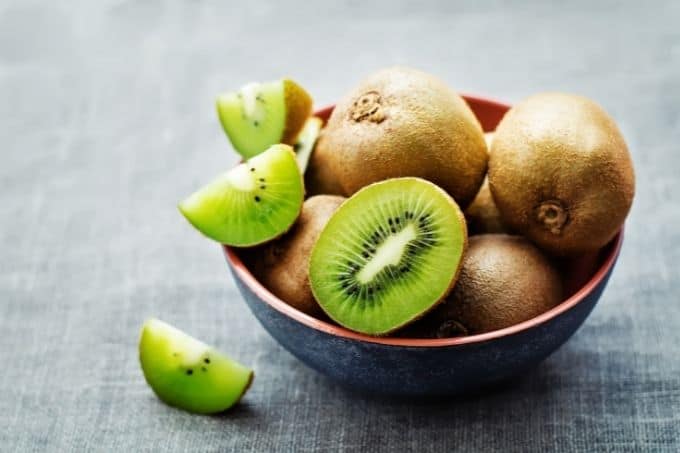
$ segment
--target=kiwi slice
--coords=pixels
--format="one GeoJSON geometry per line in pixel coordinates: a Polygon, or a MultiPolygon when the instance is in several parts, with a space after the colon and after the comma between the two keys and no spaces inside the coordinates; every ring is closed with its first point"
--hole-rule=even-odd
{"type": "Polygon", "coordinates": [[[166,323],[156,319],[150,319],[143,325],[139,346],[140,363],[147,382],[160,399],[168,404],[191,412],[202,413],[216,413],[226,410],[239,401],[251,384],[254,374],[252,370],[240,364],[207,345],[166,323]]]}
{"type": "Polygon", "coordinates": [[[296,153],[296,157],[300,168],[303,173],[305,172],[312,152],[324,122],[319,117],[311,117],[307,119],[302,130],[298,136],[293,147],[296,153]]]}
{"type": "Polygon", "coordinates": [[[438,186],[419,178],[406,177],[386,180],[363,188],[338,208],[321,233],[311,253],[309,275],[312,292],[322,308],[333,320],[352,330],[373,335],[385,335],[405,325],[424,314],[445,297],[452,287],[458,273],[467,240],[466,224],[462,213],[455,201],[438,186]]]}
{"type": "Polygon", "coordinates": [[[217,112],[223,128],[236,151],[244,157],[249,158],[262,152],[274,144],[283,143],[292,145],[311,113],[312,100],[309,94],[297,83],[289,79],[284,79],[266,83],[250,83],[242,87],[239,91],[222,94],[217,99],[217,112]]]}
{"type": "Polygon", "coordinates": [[[300,213],[304,196],[304,188],[301,174],[291,147],[287,145],[274,145],[265,152],[223,174],[179,204],[179,209],[192,225],[209,238],[228,245],[237,246],[253,246],[275,238],[286,232],[292,225],[300,213]]]}

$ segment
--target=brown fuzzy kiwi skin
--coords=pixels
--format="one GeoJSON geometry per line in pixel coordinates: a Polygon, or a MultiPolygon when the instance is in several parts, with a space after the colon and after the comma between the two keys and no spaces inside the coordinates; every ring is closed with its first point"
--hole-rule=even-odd
{"type": "Polygon", "coordinates": [[[437,78],[413,69],[402,67],[392,67],[380,71],[368,77],[337,104],[329,119],[325,132],[317,146],[319,154],[326,157],[332,173],[336,174],[345,195],[351,195],[368,184],[394,177],[413,176],[424,178],[440,186],[452,196],[461,207],[465,208],[474,197],[482,182],[487,166],[487,149],[480,123],[462,97],[437,78]]]}
{"type": "Polygon", "coordinates": [[[287,119],[286,117],[285,128],[282,137],[282,143],[293,145],[305,122],[312,112],[312,106],[313,102],[311,96],[299,85],[295,82],[289,79],[283,79],[284,89],[284,94],[287,119]]]}
{"type": "Polygon", "coordinates": [[[492,234],[471,237],[458,282],[449,296],[428,318],[429,324],[439,326],[446,322],[454,321],[459,324],[471,334],[477,334],[505,328],[533,318],[549,310],[561,302],[563,297],[563,288],[560,275],[551,262],[536,246],[521,236],[501,235],[492,234]]]}
{"type": "Polygon", "coordinates": [[[488,184],[488,178],[485,178],[481,188],[475,198],[465,211],[465,216],[468,224],[468,228],[471,235],[508,233],[509,231],[504,224],[500,213],[495,203],[488,184]]]}
{"type": "Polygon", "coordinates": [[[322,312],[312,294],[308,277],[308,262],[313,247],[321,231],[331,216],[346,198],[337,196],[321,195],[308,198],[304,203],[300,216],[288,233],[276,241],[267,244],[255,252],[252,262],[252,270],[257,279],[274,294],[282,300],[297,309],[312,316],[319,316],[322,312]]]}
{"type": "Polygon", "coordinates": [[[328,154],[329,148],[325,146],[318,146],[324,139],[324,130],[322,129],[316,145],[310,157],[309,163],[305,173],[305,186],[309,195],[327,194],[330,195],[343,195],[344,191],[339,182],[338,178],[333,172],[329,162],[331,158],[328,154]]]}
{"type": "Polygon", "coordinates": [[[599,105],[584,97],[560,93],[545,93],[532,96],[512,108],[497,127],[490,151],[489,170],[489,183],[493,197],[506,225],[529,238],[545,251],[558,256],[569,256],[596,250],[607,244],[621,227],[631,207],[635,189],[635,179],[632,161],[625,142],[615,122],[599,105]]]}

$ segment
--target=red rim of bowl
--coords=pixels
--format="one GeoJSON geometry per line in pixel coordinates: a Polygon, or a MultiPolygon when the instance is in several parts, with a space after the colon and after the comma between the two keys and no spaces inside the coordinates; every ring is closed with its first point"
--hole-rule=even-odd
{"type": "MultiPolygon", "coordinates": [[[[506,328],[481,334],[458,337],[438,339],[405,338],[397,337],[376,337],[358,333],[313,317],[296,309],[277,297],[262,285],[247,268],[234,249],[228,246],[223,246],[226,259],[232,267],[236,276],[263,301],[279,312],[306,326],[328,334],[347,339],[392,346],[415,347],[443,347],[478,343],[516,334],[534,327],[546,322],[571,309],[583,300],[600,284],[614,264],[622,246],[624,231],[623,226],[610,244],[604,247],[608,250],[606,258],[588,282],[570,297],[552,309],[534,318],[506,328]]],[[[508,108],[507,104],[475,96],[465,95],[464,98],[471,104],[488,108],[508,108]]],[[[329,106],[316,112],[316,114],[325,117],[334,106],[329,106]]]]}

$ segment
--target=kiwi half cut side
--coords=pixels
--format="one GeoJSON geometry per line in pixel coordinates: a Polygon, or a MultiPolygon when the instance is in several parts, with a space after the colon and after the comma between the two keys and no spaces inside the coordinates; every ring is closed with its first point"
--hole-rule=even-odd
{"type": "Polygon", "coordinates": [[[289,145],[274,145],[265,152],[221,175],[216,179],[193,194],[179,204],[179,209],[192,225],[207,237],[224,244],[243,247],[258,245],[282,235],[292,226],[301,211],[304,195],[304,187],[302,177],[292,149],[289,145]]]}
{"type": "Polygon", "coordinates": [[[322,232],[311,253],[309,273],[312,291],[322,309],[334,320],[346,328],[371,335],[385,335],[415,320],[431,309],[448,294],[456,280],[467,243],[466,224],[460,208],[448,194],[437,186],[420,178],[406,177],[382,181],[363,188],[338,208],[322,232]]]}
{"type": "Polygon", "coordinates": [[[216,104],[218,115],[223,128],[236,151],[245,158],[250,158],[264,151],[272,145],[280,143],[292,145],[311,113],[312,107],[312,98],[300,85],[288,78],[266,83],[249,83],[236,92],[226,93],[218,96],[216,104]]]}
{"type": "Polygon", "coordinates": [[[147,382],[160,399],[168,404],[191,412],[208,414],[224,411],[238,402],[251,385],[254,375],[253,371],[233,360],[211,347],[168,324],[156,319],[150,319],[143,326],[139,344],[139,356],[142,369],[147,382]]]}

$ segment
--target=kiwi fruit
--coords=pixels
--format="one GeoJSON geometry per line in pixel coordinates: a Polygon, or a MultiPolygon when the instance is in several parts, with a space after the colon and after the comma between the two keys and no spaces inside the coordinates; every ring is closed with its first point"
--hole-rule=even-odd
{"type": "Polygon", "coordinates": [[[464,213],[466,218],[469,232],[470,235],[499,233],[507,233],[508,231],[503,222],[501,214],[496,206],[489,188],[488,178],[485,178],[481,187],[478,193],[472,202],[467,208],[464,213]]]}
{"type": "Polygon", "coordinates": [[[300,85],[289,79],[280,80],[266,83],[250,83],[242,87],[239,91],[226,93],[218,96],[216,103],[218,116],[224,130],[236,151],[245,158],[250,158],[266,150],[272,145],[280,143],[292,145],[312,111],[312,98],[300,85]]]}
{"type": "Polygon", "coordinates": [[[372,335],[385,335],[415,320],[431,309],[446,296],[455,283],[467,240],[466,226],[462,212],[453,199],[439,187],[421,178],[406,177],[390,179],[370,185],[360,190],[338,208],[323,229],[312,251],[309,266],[309,276],[312,292],[321,307],[332,320],[349,329],[372,335]]]}
{"type": "Polygon", "coordinates": [[[479,122],[463,98],[437,78],[416,70],[402,67],[392,67],[371,75],[337,104],[317,145],[318,156],[326,159],[329,173],[335,175],[345,195],[350,195],[369,184],[394,177],[413,176],[426,179],[446,190],[463,209],[471,202],[481,185],[487,166],[487,150],[482,129],[479,122]]]}
{"type": "Polygon", "coordinates": [[[533,318],[551,309],[562,301],[563,293],[561,277],[549,259],[534,245],[523,237],[500,234],[470,236],[468,248],[457,283],[450,295],[423,321],[432,328],[434,335],[439,337],[456,336],[462,333],[477,334],[505,328],[533,318]]]}
{"type": "Polygon", "coordinates": [[[527,237],[544,250],[554,255],[574,255],[596,250],[607,244],[621,227],[630,209],[634,195],[635,185],[633,165],[625,142],[614,121],[600,106],[585,97],[560,93],[544,93],[529,97],[508,111],[496,129],[490,153],[488,178],[491,192],[505,224],[513,230],[527,237]]]}
{"type": "Polygon", "coordinates": [[[305,172],[311,155],[323,124],[323,122],[320,118],[312,116],[313,117],[308,118],[305,124],[294,143],[293,148],[296,154],[296,158],[301,171],[303,174],[305,172]]]}
{"type": "Polygon", "coordinates": [[[319,235],[329,219],[341,203],[345,201],[344,197],[328,195],[317,195],[309,198],[304,202],[301,213],[294,225],[284,236],[263,246],[261,250],[257,250],[252,268],[255,275],[270,291],[282,300],[300,311],[317,317],[323,313],[314,298],[309,284],[308,265],[312,249],[319,235]]]}
{"type": "Polygon", "coordinates": [[[191,412],[206,414],[221,412],[231,407],[238,402],[250,386],[254,377],[253,370],[242,365],[209,346],[166,323],[156,319],[150,319],[143,326],[139,343],[139,359],[146,381],[160,399],[168,404],[191,412]]]}
{"type": "MultiPolygon", "coordinates": [[[[483,234],[508,233],[507,229],[503,223],[501,215],[496,206],[489,188],[487,176],[485,178],[479,191],[471,203],[464,212],[466,218],[468,229],[470,235],[483,234]]],[[[493,138],[493,132],[486,132],[484,135],[487,147],[490,148],[493,138]]]]}
{"type": "Polygon", "coordinates": [[[322,130],[316,146],[310,156],[309,163],[304,175],[305,179],[305,185],[308,195],[326,194],[331,195],[344,195],[345,191],[340,184],[338,176],[335,174],[331,165],[332,155],[332,151],[327,147],[321,147],[319,146],[326,129],[322,130]]]}
{"type": "Polygon", "coordinates": [[[190,196],[179,204],[179,209],[192,225],[207,237],[227,245],[243,247],[257,245],[280,236],[290,228],[300,213],[304,196],[303,180],[291,146],[281,144],[272,146],[266,151],[223,174],[213,181],[190,196]]]}

